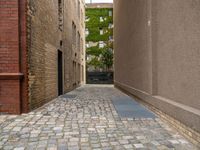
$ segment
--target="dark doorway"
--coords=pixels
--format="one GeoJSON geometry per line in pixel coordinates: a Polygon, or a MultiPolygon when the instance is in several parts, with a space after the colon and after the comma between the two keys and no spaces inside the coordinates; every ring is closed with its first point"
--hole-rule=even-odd
{"type": "Polygon", "coordinates": [[[63,93],[63,68],[62,57],[62,53],[59,49],[58,51],[58,95],[62,95],[63,93]]]}

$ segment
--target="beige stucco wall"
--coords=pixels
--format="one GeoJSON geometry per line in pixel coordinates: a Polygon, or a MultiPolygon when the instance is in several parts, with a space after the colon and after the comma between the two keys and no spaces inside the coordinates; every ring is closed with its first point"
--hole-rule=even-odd
{"type": "Polygon", "coordinates": [[[200,132],[200,37],[200,1],[194,0],[141,0],[116,0],[114,3],[114,21],[115,27],[114,32],[115,66],[115,85],[127,91],[158,108],[164,112],[180,121],[195,130],[200,132]]]}
{"type": "Polygon", "coordinates": [[[151,80],[150,56],[150,52],[147,47],[147,20],[146,16],[147,12],[147,0],[141,0],[137,3],[134,1],[126,1],[128,0],[122,1],[118,0],[115,4],[114,13],[114,26],[115,24],[114,33],[114,37],[115,43],[114,41],[115,57],[115,80],[123,82],[125,84],[132,85],[136,88],[143,91],[147,92],[151,92],[151,84],[150,80],[151,80]],[[127,7],[130,5],[132,7],[127,7]]]}
{"type": "Polygon", "coordinates": [[[163,0],[159,1],[157,0],[157,8],[156,17],[159,22],[157,26],[156,35],[157,42],[156,40],[154,44],[156,48],[155,50],[157,54],[156,58],[157,62],[157,75],[158,85],[157,89],[158,95],[171,99],[175,101],[195,108],[200,110],[200,18],[200,1],[192,0],[183,0],[169,1],[163,0]]]}

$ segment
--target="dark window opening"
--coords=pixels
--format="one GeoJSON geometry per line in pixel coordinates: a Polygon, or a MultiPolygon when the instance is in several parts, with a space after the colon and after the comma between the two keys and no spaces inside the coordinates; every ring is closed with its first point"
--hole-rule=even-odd
{"type": "Polygon", "coordinates": [[[58,95],[62,95],[63,93],[63,64],[62,53],[59,49],[58,52],[58,95]]]}
{"type": "Polygon", "coordinates": [[[58,0],[58,20],[59,30],[62,31],[63,29],[63,4],[62,0],[58,0]]]}

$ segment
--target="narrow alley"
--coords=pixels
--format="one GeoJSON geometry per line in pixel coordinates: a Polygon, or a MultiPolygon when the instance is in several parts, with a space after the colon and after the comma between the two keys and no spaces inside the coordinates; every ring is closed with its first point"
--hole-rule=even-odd
{"type": "Polygon", "coordinates": [[[129,97],[117,89],[116,89],[111,85],[85,85],[71,92],[57,98],[51,102],[36,110],[27,114],[23,114],[19,116],[0,116],[0,149],[11,150],[22,150],[26,149],[29,150],[33,149],[42,150],[44,149],[51,150],[57,149],[62,150],[66,149],[73,150],[87,150],[94,149],[98,150],[127,149],[168,149],[193,150],[197,149],[189,142],[172,128],[162,121],[157,116],[154,118],[130,118],[120,117],[115,108],[113,101],[114,98],[125,97],[129,97]]]}
{"type": "Polygon", "coordinates": [[[121,150],[125,149],[156,150],[200,150],[200,13],[200,0],[67,0],[0,0],[0,137],[0,150],[121,150]]]}

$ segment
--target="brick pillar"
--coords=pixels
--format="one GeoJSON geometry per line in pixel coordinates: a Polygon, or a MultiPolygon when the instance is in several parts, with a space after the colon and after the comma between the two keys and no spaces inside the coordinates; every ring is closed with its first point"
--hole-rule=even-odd
{"type": "Polygon", "coordinates": [[[21,21],[20,16],[20,10],[21,12],[19,1],[17,0],[0,0],[0,111],[3,112],[17,114],[21,113],[21,97],[23,90],[21,86],[24,81],[23,78],[23,73],[21,73],[22,68],[21,67],[21,50],[26,50],[21,47],[23,42],[21,37],[21,25],[18,23],[21,21]]]}

